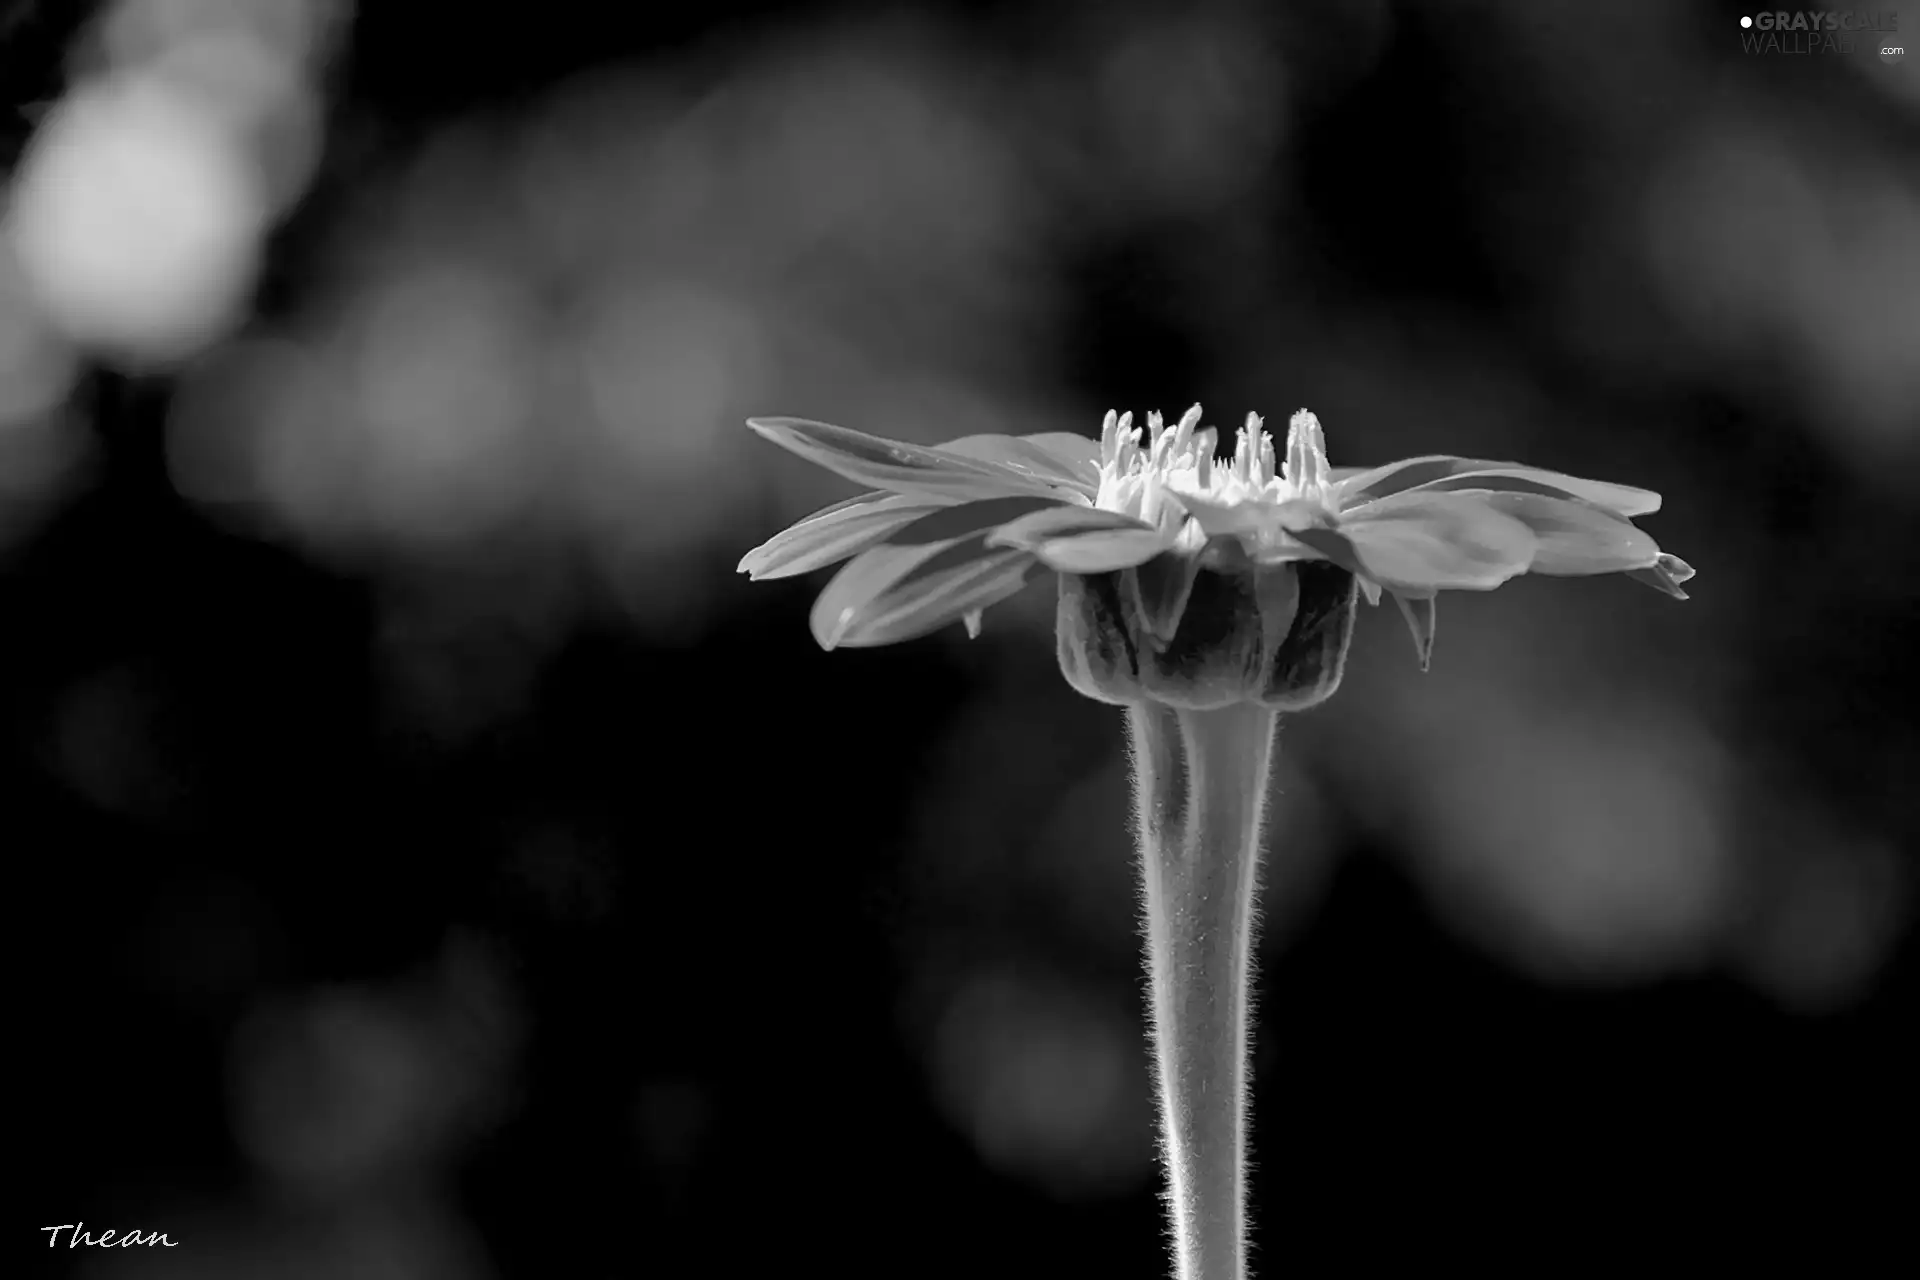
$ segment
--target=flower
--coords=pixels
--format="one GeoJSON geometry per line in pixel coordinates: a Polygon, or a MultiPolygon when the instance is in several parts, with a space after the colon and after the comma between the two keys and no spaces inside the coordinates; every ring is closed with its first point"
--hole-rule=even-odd
{"type": "Polygon", "coordinates": [[[1251,942],[1258,866],[1278,712],[1315,705],[1338,688],[1359,595],[1393,594],[1411,628],[1423,670],[1430,658],[1438,590],[1488,590],[1527,570],[1552,574],[1627,573],[1681,598],[1692,571],[1630,522],[1659,508],[1655,493],[1509,463],[1444,456],[1414,458],[1372,469],[1330,468],[1318,419],[1303,409],[1291,420],[1283,462],[1256,416],[1249,415],[1231,460],[1219,460],[1197,404],[1172,428],[1150,413],[1144,434],[1110,411],[1098,442],[1068,433],[970,436],[929,449],[791,417],[749,421],[767,439],[873,490],[815,513],[747,554],[738,567],[756,579],[782,577],[846,561],[814,603],[811,628],[822,646],[892,644],[959,619],[976,635],[985,609],[1019,591],[1040,568],[1058,573],[1057,646],[1062,674],[1084,695],[1127,707],[1159,1124],[1179,1275],[1245,1276],[1251,942]]]}
{"type": "Polygon", "coordinates": [[[1231,459],[1215,458],[1216,435],[1195,405],[1172,428],[1150,413],[1144,433],[1109,411],[1098,442],[1070,433],[968,436],[934,448],[894,442],[828,424],[790,418],[752,418],[748,426],[777,445],[873,490],[815,513],[746,554],[738,568],[756,580],[789,576],[847,560],[814,603],[811,629],[823,648],[894,644],[958,620],[977,635],[983,610],[1016,593],[1041,568],[1061,574],[1061,664],[1080,691],[1116,703],[1149,697],[1179,705],[1220,705],[1236,697],[1292,708],[1326,695],[1337,681],[1356,589],[1372,603],[1391,593],[1410,627],[1423,670],[1430,661],[1438,590],[1489,590],[1525,571],[1563,576],[1622,572],[1680,598],[1693,571],[1630,521],[1659,509],[1658,493],[1511,463],[1434,454],[1367,469],[1329,467],[1319,419],[1304,409],[1291,419],[1283,460],[1256,415],[1248,415],[1231,459]]]}

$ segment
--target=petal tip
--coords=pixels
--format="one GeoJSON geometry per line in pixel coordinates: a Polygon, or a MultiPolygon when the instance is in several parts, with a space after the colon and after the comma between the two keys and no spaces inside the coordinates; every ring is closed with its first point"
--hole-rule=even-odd
{"type": "Polygon", "coordinates": [[[1395,593],[1395,600],[1400,609],[1414,644],[1420,669],[1424,673],[1429,670],[1436,629],[1436,605],[1433,595],[1413,596],[1395,593]]]}
{"type": "Polygon", "coordinates": [[[842,609],[829,625],[816,625],[814,637],[824,651],[831,652],[842,645],[856,612],[852,607],[842,609]]]}
{"type": "Polygon", "coordinates": [[[1691,597],[1679,584],[1694,576],[1693,570],[1678,558],[1663,554],[1655,564],[1626,571],[1626,576],[1680,600],[1686,600],[1691,597]]]}

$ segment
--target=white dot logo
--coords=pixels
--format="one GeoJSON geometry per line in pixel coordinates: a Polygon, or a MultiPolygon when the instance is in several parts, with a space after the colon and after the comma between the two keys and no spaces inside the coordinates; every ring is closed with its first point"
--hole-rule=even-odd
{"type": "Polygon", "coordinates": [[[1749,16],[1743,16],[1740,20],[1740,24],[1742,28],[1750,28],[1753,24],[1753,19],[1749,16]]]}

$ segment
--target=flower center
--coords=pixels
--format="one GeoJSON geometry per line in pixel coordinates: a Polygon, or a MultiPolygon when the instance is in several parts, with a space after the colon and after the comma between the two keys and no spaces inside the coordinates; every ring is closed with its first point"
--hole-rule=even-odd
{"type": "Polygon", "coordinates": [[[1248,414],[1231,459],[1216,459],[1217,431],[1198,427],[1202,407],[1196,404],[1170,429],[1157,412],[1148,413],[1145,433],[1131,427],[1131,414],[1108,413],[1102,428],[1100,479],[1095,505],[1153,523],[1200,508],[1237,515],[1238,531],[1306,526],[1322,519],[1334,510],[1322,428],[1314,414],[1302,409],[1290,422],[1285,460],[1277,468],[1275,447],[1257,415],[1248,414]]]}

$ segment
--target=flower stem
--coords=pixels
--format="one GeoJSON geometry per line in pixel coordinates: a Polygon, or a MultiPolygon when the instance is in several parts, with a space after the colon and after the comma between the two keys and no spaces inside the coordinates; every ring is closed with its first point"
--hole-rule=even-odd
{"type": "Polygon", "coordinates": [[[1142,703],[1128,708],[1139,842],[1162,1149],[1179,1280],[1242,1280],[1246,1275],[1247,1092],[1251,1006],[1251,962],[1260,836],[1277,713],[1250,703],[1198,712],[1142,703]]]}

